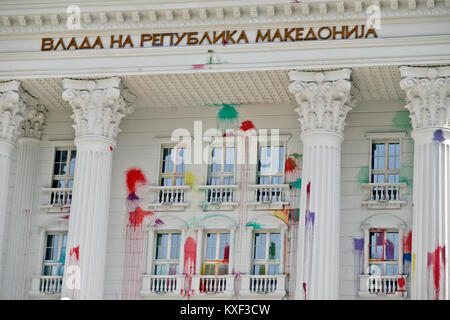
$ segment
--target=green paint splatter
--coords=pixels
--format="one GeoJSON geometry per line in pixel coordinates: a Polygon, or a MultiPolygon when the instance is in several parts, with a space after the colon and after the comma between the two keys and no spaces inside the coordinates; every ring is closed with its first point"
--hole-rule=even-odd
{"type": "Polygon", "coordinates": [[[290,182],[289,185],[290,185],[295,189],[301,189],[301,182],[302,182],[301,178],[299,178],[295,181],[294,182],[290,182]]]}
{"type": "Polygon", "coordinates": [[[218,114],[218,118],[217,121],[218,127],[222,132],[226,132],[227,129],[237,129],[237,128],[239,124],[239,114],[238,112],[233,105],[229,104],[223,104],[223,107],[219,110],[218,114]]]}
{"type": "Polygon", "coordinates": [[[270,243],[269,252],[269,258],[271,259],[275,259],[276,253],[276,244],[273,242],[270,243]]]}
{"type": "Polygon", "coordinates": [[[255,229],[262,229],[262,225],[259,224],[255,222],[249,222],[245,225],[248,227],[252,226],[255,229]]]}
{"type": "Polygon", "coordinates": [[[392,122],[394,126],[400,129],[405,130],[409,135],[412,130],[411,120],[409,116],[410,114],[408,110],[401,110],[396,112],[392,120],[392,122]]]}
{"type": "Polygon", "coordinates": [[[413,167],[411,166],[402,166],[400,167],[399,178],[399,182],[402,183],[406,183],[408,187],[408,194],[412,194],[413,190],[413,167]]]}
{"type": "Polygon", "coordinates": [[[293,153],[289,155],[289,156],[293,157],[298,160],[302,158],[302,154],[297,153],[293,153]]]}
{"type": "Polygon", "coordinates": [[[359,184],[368,183],[369,183],[369,167],[367,166],[361,166],[357,176],[357,181],[358,179],[359,184]]]}

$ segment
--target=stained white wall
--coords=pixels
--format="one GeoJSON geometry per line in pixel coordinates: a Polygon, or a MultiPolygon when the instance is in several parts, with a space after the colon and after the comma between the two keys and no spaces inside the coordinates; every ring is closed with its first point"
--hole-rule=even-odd
{"type": "MultiPolygon", "coordinates": [[[[193,120],[203,120],[203,130],[216,127],[217,108],[209,106],[160,108],[153,106],[146,108],[139,108],[123,120],[120,126],[122,130],[118,138],[118,143],[113,155],[110,213],[106,259],[104,299],[120,299],[122,289],[124,254],[124,231],[127,212],[125,199],[127,195],[125,175],[127,170],[134,167],[142,169],[151,184],[157,184],[159,165],[158,137],[169,137],[174,129],[185,128],[193,132],[193,120]]],[[[360,203],[366,199],[367,192],[361,188],[358,178],[360,167],[369,165],[369,140],[363,135],[367,132],[389,132],[403,130],[392,123],[396,112],[404,110],[402,101],[363,101],[348,114],[344,141],[342,147],[341,198],[341,223],[340,298],[345,299],[357,298],[358,283],[355,283],[355,263],[352,238],[362,238],[361,221],[376,213],[390,213],[398,216],[407,223],[410,230],[411,216],[411,189],[407,198],[407,206],[399,210],[369,210],[360,203]]],[[[39,208],[40,204],[45,203],[46,199],[40,188],[50,186],[53,162],[53,147],[48,140],[70,140],[74,138],[71,113],[51,111],[47,114],[46,129],[41,142],[39,160],[30,250],[28,258],[27,293],[30,288],[32,274],[36,272],[36,265],[42,258],[39,249],[39,227],[55,217],[66,214],[50,214],[39,208]]],[[[280,128],[280,134],[291,134],[286,151],[302,153],[301,143],[299,139],[300,129],[295,105],[245,105],[239,107],[240,121],[251,120],[257,128],[280,128]]],[[[402,140],[401,165],[411,164],[413,148],[410,136],[402,140]]],[[[184,212],[172,213],[186,221],[193,215],[200,217],[214,212],[205,213],[193,202],[184,212]]],[[[186,167],[190,171],[195,172],[200,184],[204,184],[206,177],[206,166],[186,167]]],[[[8,215],[14,187],[16,156],[14,153],[11,169],[8,215]]],[[[238,221],[239,206],[235,211],[223,211],[219,213],[238,221]]],[[[249,209],[249,221],[262,212],[253,212],[249,209]]],[[[289,271],[293,272],[293,265],[288,265],[289,271]]],[[[291,282],[288,288],[292,289],[295,284],[291,282]]],[[[249,181],[255,180],[253,175],[249,181]]],[[[7,259],[4,248],[3,255],[7,259]]]]}

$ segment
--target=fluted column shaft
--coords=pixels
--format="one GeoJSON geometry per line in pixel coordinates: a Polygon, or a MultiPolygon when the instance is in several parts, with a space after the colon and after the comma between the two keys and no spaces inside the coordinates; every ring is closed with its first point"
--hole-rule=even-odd
{"type": "Polygon", "coordinates": [[[110,78],[96,81],[63,79],[63,99],[69,102],[73,110],[74,127],[76,135],[75,142],[77,150],[77,157],[75,167],[71,209],[67,244],[66,263],[64,275],[62,296],[74,299],[103,299],[108,217],[109,213],[111,173],[112,165],[112,153],[116,145],[116,137],[120,129],[118,128],[121,118],[131,111],[121,94],[120,85],[120,78],[110,78]]]}
{"type": "Polygon", "coordinates": [[[349,110],[351,84],[349,80],[351,72],[350,68],[341,70],[324,72],[290,72],[290,79],[294,81],[289,87],[290,92],[294,93],[299,106],[296,110],[299,114],[302,128],[301,138],[303,143],[303,159],[301,200],[300,204],[302,215],[299,224],[299,233],[297,254],[296,299],[338,299],[339,287],[340,199],[340,172],[341,146],[346,115],[349,110]]]}
{"type": "Polygon", "coordinates": [[[450,67],[432,68],[420,68],[400,67],[402,78],[400,87],[406,91],[408,105],[404,106],[409,110],[413,128],[412,135],[414,142],[414,175],[413,198],[412,253],[411,292],[411,298],[423,300],[434,299],[449,299],[449,266],[447,257],[449,253],[450,209],[450,67]]]}
{"type": "Polygon", "coordinates": [[[7,299],[23,299],[24,295],[26,270],[27,263],[26,258],[28,251],[32,211],[33,207],[34,191],[39,154],[39,139],[29,137],[19,138],[18,149],[17,147],[18,154],[16,180],[12,201],[8,238],[8,248],[7,252],[8,258],[5,275],[5,287],[8,288],[7,292],[7,299]]]}

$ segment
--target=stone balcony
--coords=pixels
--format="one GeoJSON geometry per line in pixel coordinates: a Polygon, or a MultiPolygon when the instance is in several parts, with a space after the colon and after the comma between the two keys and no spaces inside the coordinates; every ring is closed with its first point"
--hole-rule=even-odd
{"type": "Polygon", "coordinates": [[[240,298],[245,299],[260,299],[264,300],[275,299],[279,299],[283,298],[286,294],[286,275],[281,274],[277,275],[240,275],[240,298]]]}
{"type": "Polygon", "coordinates": [[[406,205],[406,201],[401,198],[403,193],[403,189],[407,188],[407,183],[366,183],[362,184],[363,188],[368,189],[368,200],[362,202],[363,205],[367,205],[369,209],[400,209],[402,205],[406,205]]]}
{"type": "Polygon", "coordinates": [[[59,299],[61,295],[62,284],[63,280],[63,276],[44,276],[33,276],[31,283],[31,288],[29,294],[32,298],[47,299],[59,299]]]}
{"type": "Polygon", "coordinates": [[[142,298],[157,299],[182,299],[184,290],[185,282],[185,275],[144,275],[142,281],[142,288],[140,293],[142,298]]]}
{"type": "Polygon", "coordinates": [[[248,185],[249,194],[248,199],[247,205],[252,208],[256,210],[272,210],[276,209],[280,210],[284,208],[284,206],[289,204],[289,184],[260,184],[256,185],[248,185]]]}
{"type": "Polygon", "coordinates": [[[359,278],[360,282],[360,286],[359,295],[361,298],[372,299],[405,299],[407,296],[406,283],[407,275],[384,276],[372,275],[360,275],[359,278]]]}
{"type": "Polygon", "coordinates": [[[72,201],[72,188],[42,188],[41,191],[46,194],[47,199],[46,203],[39,206],[44,209],[50,213],[61,213],[70,212],[70,209],[72,201]]]}
{"type": "Polygon", "coordinates": [[[212,210],[232,210],[239,205],[237,190],[240,187],[237,185],[204,185],[197,187],[204,192],[204,196],[203,201],[199,203],[203,210],[207,211],[212,210]]]}
{"type": "Polygon", "coordinates": [[[193,293],[192,298],[201,299],[228,299],[232,298],[235,294],[234,282],[235,280],[235,275],[192,275],[192,287],[193,293]]]}
{"type": "Polygon", "coordinates": [[[186,207],[190,205],[190,203],[187,199],[187,195],[189,190],[191,189],[190,186],[152,186],[147,188],[152,198],[148,204],[148,209],[154,211],[184,211],[186,207]]]}

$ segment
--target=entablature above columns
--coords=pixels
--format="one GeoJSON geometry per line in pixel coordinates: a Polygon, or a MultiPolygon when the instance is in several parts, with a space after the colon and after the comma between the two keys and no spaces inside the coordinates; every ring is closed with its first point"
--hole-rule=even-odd
{"type": "Polygon", "coordinates": [[[250,24],[290,22],[310,22],[333,20],[368,19],[367,9],[374,4],[379,6],[383,19],[392,19],[449,15],[450,1],[429,1],[423,2],[415,0],[402,1],[398,0],[381,1],[363,0],[338,1],[334,0],[306,0],[295,2],[280,0],[259,1],[255,3],[236,1],[187,1],[172,3],[151,1],[147,4],[132,5],[124,6],[120,4],[115,5],[113,1],[92,1],[92,3],[84,3],[77,8],[72,1],[65,0],[50,9],[42,5],[25,6],[12,3],[0,5],[0,34],[47,32],[65,32],[70,28],[74,31],[79,30],[84,31],[93,30],[130,29],[180,27],[250,24]],[[80,23],[80,28],[68,26],[68,17],[80,13],[74,22],[80,23]]]}

